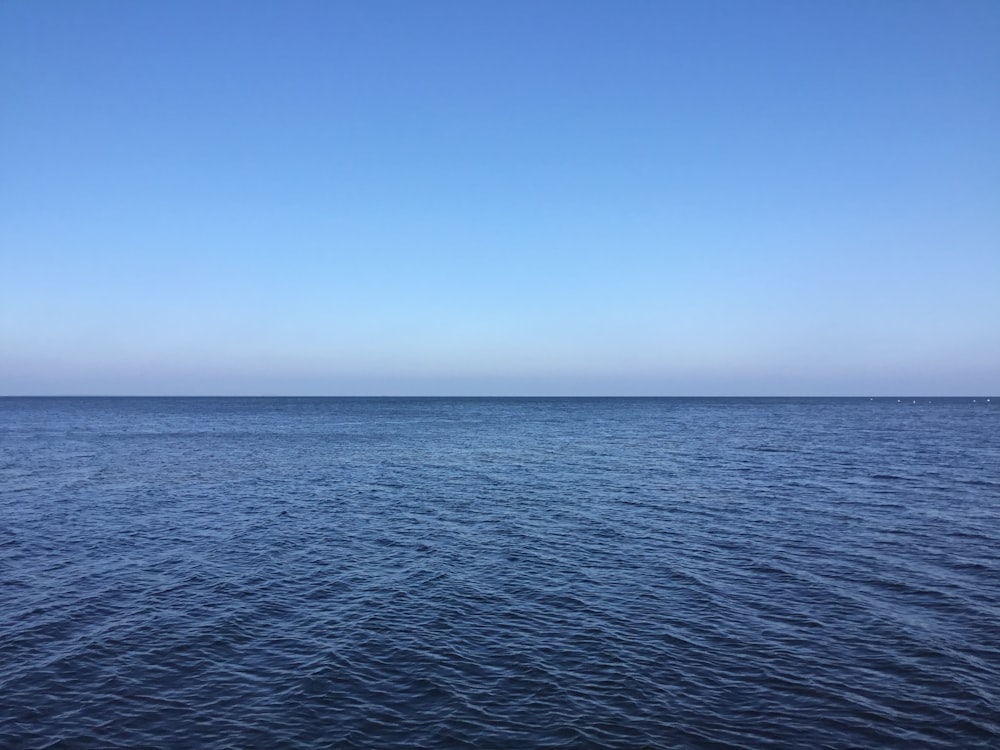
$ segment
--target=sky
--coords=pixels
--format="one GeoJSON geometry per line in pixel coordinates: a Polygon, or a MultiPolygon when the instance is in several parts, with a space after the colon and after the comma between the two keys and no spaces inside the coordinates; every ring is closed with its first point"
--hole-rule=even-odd
{"type": "Polygon", "coordinates": [[[0,0],[0,395],[999,395],[1000,378],[1000,3],[995,0],[690,0],[356,0],[0,0]]]}

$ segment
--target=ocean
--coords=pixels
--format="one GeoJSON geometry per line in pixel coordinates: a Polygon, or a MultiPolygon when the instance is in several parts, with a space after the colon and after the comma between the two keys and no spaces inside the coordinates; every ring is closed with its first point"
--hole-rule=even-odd
{"type": "Polygon", "coordinates": [[[822,399],[0,398],[0,748],[854,748],[1000,748],[1000,399],[892,398],[822,399]]]}

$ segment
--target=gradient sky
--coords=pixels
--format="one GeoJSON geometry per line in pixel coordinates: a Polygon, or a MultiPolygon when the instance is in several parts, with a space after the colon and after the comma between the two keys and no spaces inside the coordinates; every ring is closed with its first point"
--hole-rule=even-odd
{"type": "Polygon", "coordinates": [[[780,1],[498,0],[492,1],[0,0],[0,394],[851,395],[1000,394],[1000,2],[993,0],[780,1]]]}

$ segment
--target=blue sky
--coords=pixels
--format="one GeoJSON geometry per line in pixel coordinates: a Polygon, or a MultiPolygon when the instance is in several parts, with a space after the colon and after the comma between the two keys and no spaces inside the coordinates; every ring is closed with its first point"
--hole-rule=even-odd
{"type": "Polygon", "coordinates": [[[995,0],[782,2],[388,1],[0,0],[0,394],[762,395],[995,394],[1000,392],[1000,6],[995,0]]]}

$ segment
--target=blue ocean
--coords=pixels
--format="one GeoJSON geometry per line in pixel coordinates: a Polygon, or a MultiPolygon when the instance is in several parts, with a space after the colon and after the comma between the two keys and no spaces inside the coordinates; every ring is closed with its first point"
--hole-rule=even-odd
{"type": "Polygon", "coordinates": [[[1000,400],[895,397],[878,399],[0,398],[0,748],[1000,748],[1000,400]]]}

